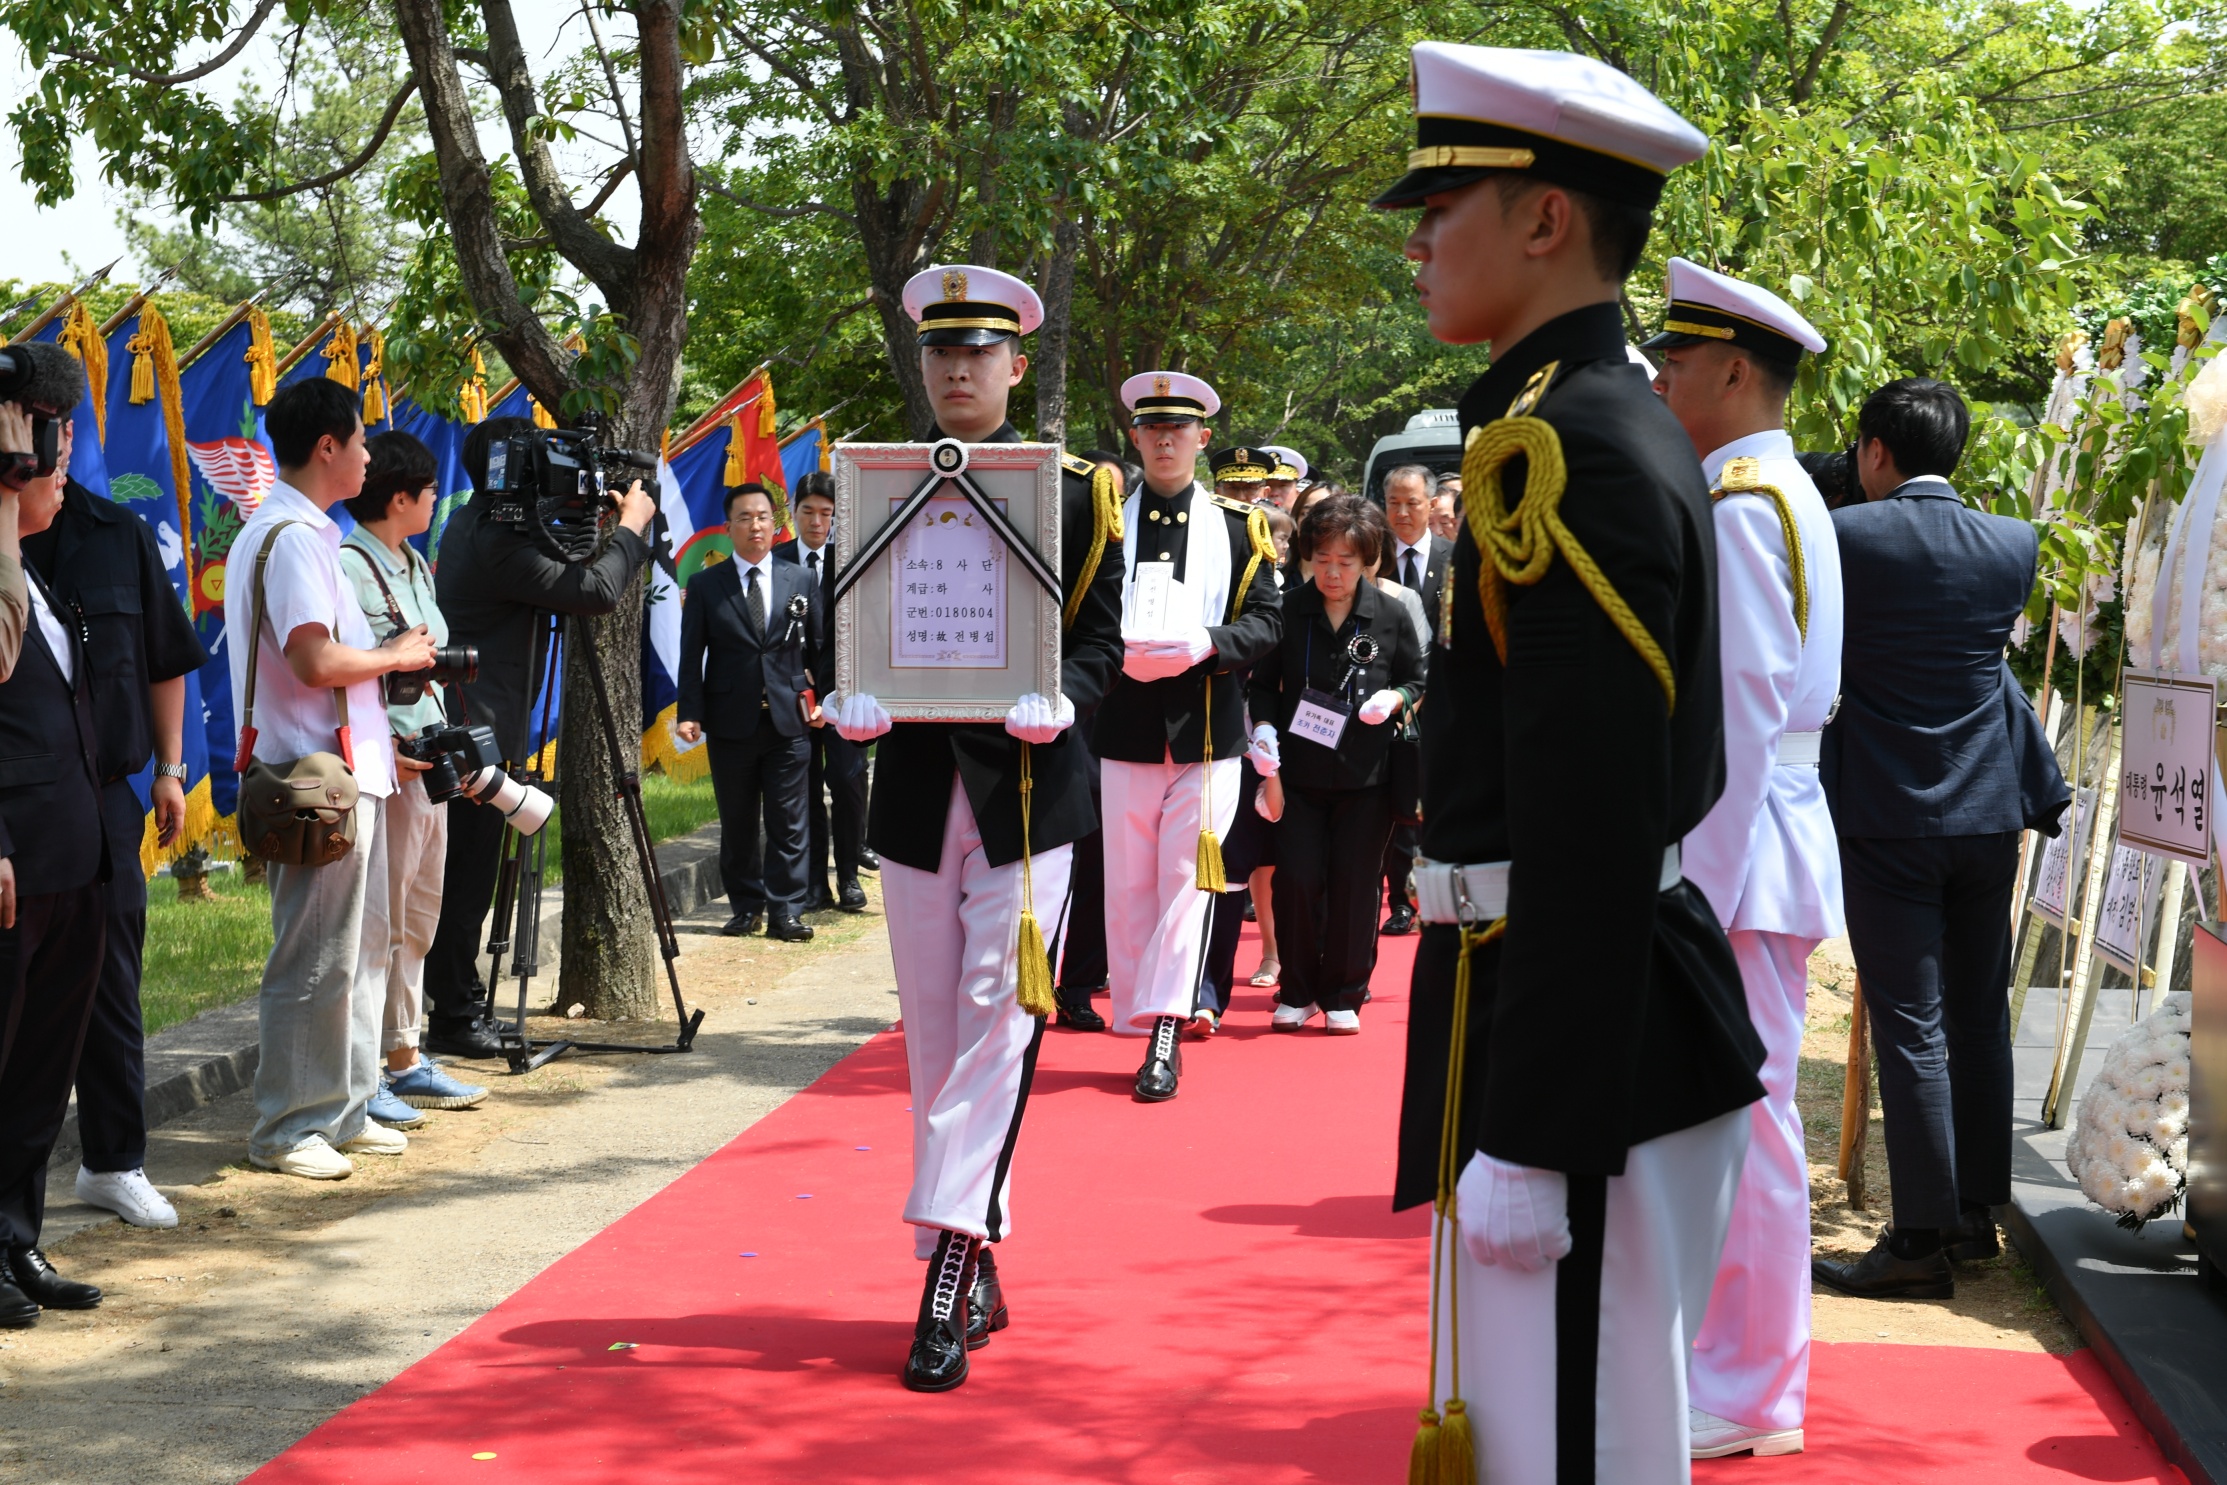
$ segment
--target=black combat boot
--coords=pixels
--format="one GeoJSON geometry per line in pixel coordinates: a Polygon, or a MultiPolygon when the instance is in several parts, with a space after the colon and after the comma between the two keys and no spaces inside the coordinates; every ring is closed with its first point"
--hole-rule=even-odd
{"type": "Polygon", "coordinates": [[[1181,1051],[1177,1036],[1184,1021],[1174,1016],[1156,1017],[1146,1058],[1136,1077],[1133,1094],[1137,1100],[1147,1102],[1164,1102],[1176,1096],[1181,1068],[1181,1051]]]}
{"type": "Polygon", "coordinates": [[[967,1336],[969,1321],[969,1292],[973,1284],[978,1241],[965,1234],[943,1230],[928,1265],[915,1334],[901,1380],[908,1389],[921,1392],[945,1392],[961,1385],[968,1375],[967,1336]]]}
{"type": "Polygon", "coordinates": [[[1010,1321],[991,1247],[986,1242],[978,1247],[975,1278],[970,1290],[966,1345],[971,1352],[987,1345],[991,1334],[1007,1327],[1010,1321]]]}

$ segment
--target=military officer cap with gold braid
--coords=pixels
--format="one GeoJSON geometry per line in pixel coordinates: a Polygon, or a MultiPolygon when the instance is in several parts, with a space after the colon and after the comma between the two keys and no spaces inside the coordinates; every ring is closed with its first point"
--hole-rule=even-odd
{"type": "Polygon", "coordinates": [[[1661,331],[1644,343],[1644,349],[1657,350],[1712,343],[1735,345],[1792,372],[1804,352],[1817,353],[1827,348],[1823,336],[1797,311],[1774,292],[1718,272],[1676,256],[1669,260],[1666,286],[1668,301],[1661,331]]]}
{"type": "Polygon", "coordinates": [[[1267,445],[1260,448],[1258,452],[1273,457],[1274,467],[1268,478],[1279,481],[1297,481],[1306,477],[1309,470],[1308,461],[1296,451],[1286,446],[1267,445]]]}
{"type": "Polygon", "coordinates": [[[1247,446],[1238,446],[1213,452],[1208,459],[1216,483],[1259,483],[1276,477],[1274,456],[1266,449],[1247,446]]]}
{"type": "Polygon", "coordinates": [[[1591,58],[1564,52],[1425,42],[1413,47],[1411,85],[1418,135],[1405,175],[1371,202],[1382,210],[1416,206],[1430,195],[1464,186],[1499,172],[1519,172],[1607,200],[1652,209],[1659,201],[1668,171],[1702,157],[1708,142],[1702,133],[1628,75],[1591,58]]]}
{"type": "Polygon", "coordinates": [[[923,346],[985,346],[1034,332],[1043,323],[1043,305],[1037,293],[1023,280],[995,269],[971,265],[942,265],[917,273],[905,286],[902,306],[918,327],[918,343],[923,346]]]}

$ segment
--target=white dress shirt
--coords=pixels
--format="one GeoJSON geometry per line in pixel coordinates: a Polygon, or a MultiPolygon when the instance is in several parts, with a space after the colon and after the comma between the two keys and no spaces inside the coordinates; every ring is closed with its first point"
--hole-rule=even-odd
{"type": "Polygon", "coordinates": [[[1760,461],[1762,481],[1785,493],[1798,527],[1808,599],[1806,638],[1796,624],[1788,547],[1778,505],[1766,495],[1732,495],[1715,500],[1726,777],[1724,795],[1683,843],[1684,875],[1706,894],[1726,929],[1826,939],[1844,931],[1837,839],[1815,764],[1778,764],[1779,739],[1786,732],[1813,732],[1823,727],[1839,688],[1843,612],[1839,554],[1830,516],[1785,432],[1773,430],[1737,439],[1703,459],[1703,473],[1714,491],[1729,460],[1744,456],[1760,461]]]}
{"type": "MultiPolygon", "coordinates": [[[[267,762],[289,761],[316,751],[337,752],[337,711],[331,690],[306,688],[295,676],[284,654],[284,641],[301,625],[321,625],[338,644],[367,651],[378,646],[340,563],[341,534],[336,524],[300,492],[280,479],[235,537],[228,556],[225,638],[237,723],[245,722],[245,692],[256,559],[273,527],[282,521],[295,522],[277,533],[265,574],[265,623],[257,656],[254,757],[267,762]]],[[[372,678],[346,688],[355,776],[361,794],[382,798],[394,792],[394,766],[391,740],[378,680],[372,678]]]]}
{"type": "Polygon", "coordinates": [[[1427,530],[1417,543],[1408,544],[1393,535],[1393,563],[1391,573],[1393,580],[1411,588],[1420,598],[1424,591],[1431,554],[1431,535],[1427,530]],[[1414,580],[1411,585],[1408,580],[1407,565],[1409,552],[1414,554],[1414,580]]]}
{"type": "Polygon", "coordinates": [[[824,584],[828,565],[831,559],[831,543],[817,548],[809,547],[799,536],[797,548],[797,560],[814,580],[816,586],[824,584]]]}
{"type": "Polygon", "coordinates": [[[32,615],[66,683],[74,687],[74,660],[67,629],[51,605],[40,579],[26,571],[26,583],[32,615]]]}

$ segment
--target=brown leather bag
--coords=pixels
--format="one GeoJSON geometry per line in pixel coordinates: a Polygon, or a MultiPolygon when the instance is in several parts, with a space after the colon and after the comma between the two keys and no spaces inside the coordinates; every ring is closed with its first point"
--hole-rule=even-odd
{"type": "Polygon", "coordinates": [[[317,867],[344,859],[355,843],[358,790],[353,768],[346,688],[335,687],[339,754],[319,751],[288,762],[272,763],[252,758],[256,732],[253,722],[259,644],[265,617],[265,573],[276,535],[293,521],[280,521],[272,527],[256,556],[252,584],[253,604],[242,723],[236,766],[240,779],[236,818],[244,848],[268,863],[317,867]]]}

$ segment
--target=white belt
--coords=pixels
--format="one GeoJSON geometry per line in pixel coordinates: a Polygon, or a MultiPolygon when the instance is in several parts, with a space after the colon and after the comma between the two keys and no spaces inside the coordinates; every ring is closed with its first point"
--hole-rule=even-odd
{"type": "Polygon", "coordinates": [[[1776,761],[1779,766],[1819,766],[1821,758],[1822,730],[1783,732],[1779,741],[1776,761]]]}
{"type": "MultiPolygon", "coordinates": [[[[1506,915],[1510,863],[1500,862],[1461,866],[1417,859],[1414,875],[1420,918],[1426,923],[1485,925],[1506,915]]],[[[1677,842],[1664,848],[1658,890],[1669,891],[1682,879],[1681,849],[1677,842]]]]}

